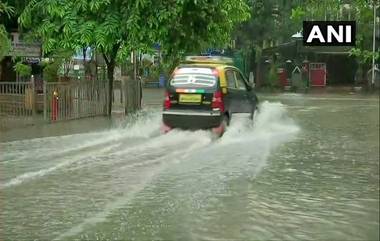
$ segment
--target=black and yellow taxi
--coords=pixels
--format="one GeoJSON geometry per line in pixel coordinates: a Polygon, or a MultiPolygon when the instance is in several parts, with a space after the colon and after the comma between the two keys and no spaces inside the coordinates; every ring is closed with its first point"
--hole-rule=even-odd
{"type": "Polygon", "coordinates": [[[222,135],[236,113],[247,113],[252,120],[258,103],[258,99],[254,91],[251,83],[249,83],[240,70],[233,65],[233,59],[220,56],[188,56],[173,72],[166,86],[163,108],[163,132],[167,132],[174,128],[194,130],[199,129],[210,129],[218,135],[222,135]]]}

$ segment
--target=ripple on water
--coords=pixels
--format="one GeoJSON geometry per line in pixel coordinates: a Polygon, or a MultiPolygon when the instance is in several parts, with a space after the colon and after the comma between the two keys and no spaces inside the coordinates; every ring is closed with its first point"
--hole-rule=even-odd
{"type": "MultiPolygon", "coordinates": [[[[87,144],[85,156],[79,156],[77,160],[43,175],[2,190],[9,201],[2,208],[1,215],[6,228],[0,231],[17,240],[28,238],[32,239],[95,240],[124,239],[139,240],[164,239],[175,240],[234,239],[283,240],[336,239],[347,240],[352,238],[363,239],[378,236],[378,200],[368,193],[378,193],[378,177],[368,164],[373,159],[371,155],[364,161],[355,155],[356,165],[352,164],[352,156],[358,148],[350,143],[341,144],[335,137],[334,131],[344,131],[340,129],[327,129],[319,118],[324,118],[324,108],[312,110],[307,114],[321,113],[313,122],[319,122],[304,127],[303,119],[297,120],[298,124],[288,117],[288,111],[295,110],[279,103],[263,102],[253,127],[245,119],[235,118],[222,139],[214,141],[208,132],[175,131],[163,136],[157,134],[159,123],[159,111],[149,117],[138,117],[134,124],[122,125],[109,132],[82,134],[67,139],[63,138],[61,143],[67,143],[68,148],[78,148],[80,154],[84,149],[78,143],[87,144]],[[95,138],[105,146],[101,151],[95,143],[95,138]],[[353,149],[344,153],[343,148],[353,149]]],[[[46,151],[53,148],[45,138],[31,141],[31,148],[46,144],[46,151]]],[[[6,147],[15,153],[29,144],[20,142],[10,144],[6,147]]],[[[58,165],[72,159],[72,155],[64,159],[65,153],[52,164],[58,165]]],[[[46,163],[53,154],[46,153],[46,163]]],[[[350,134],[345,133],[344,140],[349,140],[350,134]]],[[[47,169],[53,166],[45,164],[40,164],[47,169]]],[[[303,115],[296,110],[293,116],[303,115]]],[[[37,156],[30,163],[38,161],[37,156]]]]}

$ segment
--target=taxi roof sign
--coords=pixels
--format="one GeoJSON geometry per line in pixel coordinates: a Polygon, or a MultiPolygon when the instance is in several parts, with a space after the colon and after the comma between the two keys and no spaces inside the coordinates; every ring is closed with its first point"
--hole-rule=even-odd
{"type": "Polygon", "coordinates": [[[190,63],[211,63],[228,64],[233,64],[233,59],[228,57],[220,56],[189,56],[185,57],[185,62],[190,63]]]}

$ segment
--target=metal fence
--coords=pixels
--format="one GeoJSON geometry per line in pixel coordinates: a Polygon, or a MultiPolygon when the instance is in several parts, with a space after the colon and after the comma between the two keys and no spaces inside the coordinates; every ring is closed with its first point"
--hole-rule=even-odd
{"type": "Polygon", "coordinates": [[[87,81],[81,81],[59,82],[53,83],[43,82],[42,87],[42,91],[40,91],[36,82],[33,79],[29,82],[0,82],[0,116],[15,117],[30,117],[40,115],[46,121],[56,121],[103,115],[107,115],[108,89],[108,85],[106,81],[99,81],[95,80],[87,81]]]}

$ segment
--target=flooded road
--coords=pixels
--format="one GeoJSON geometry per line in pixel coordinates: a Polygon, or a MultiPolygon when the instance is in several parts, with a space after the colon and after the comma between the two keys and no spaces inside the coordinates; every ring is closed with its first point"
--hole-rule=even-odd
{"type": "Polygon", "coordinates": [[[0,240],[218,240],[379,240],[379,98],[363,98],[317,97],[292,94],[275,96],[262,96],[260,110],[253,127],[245,118],[235,118],[224,136],[216,141],[208,131],[173,131],[166,135],[159,135],[160,107],[145,110],[132,121],[124,122],[109,130],[63,136],[49,137],[0,143],[0,240]]]}

